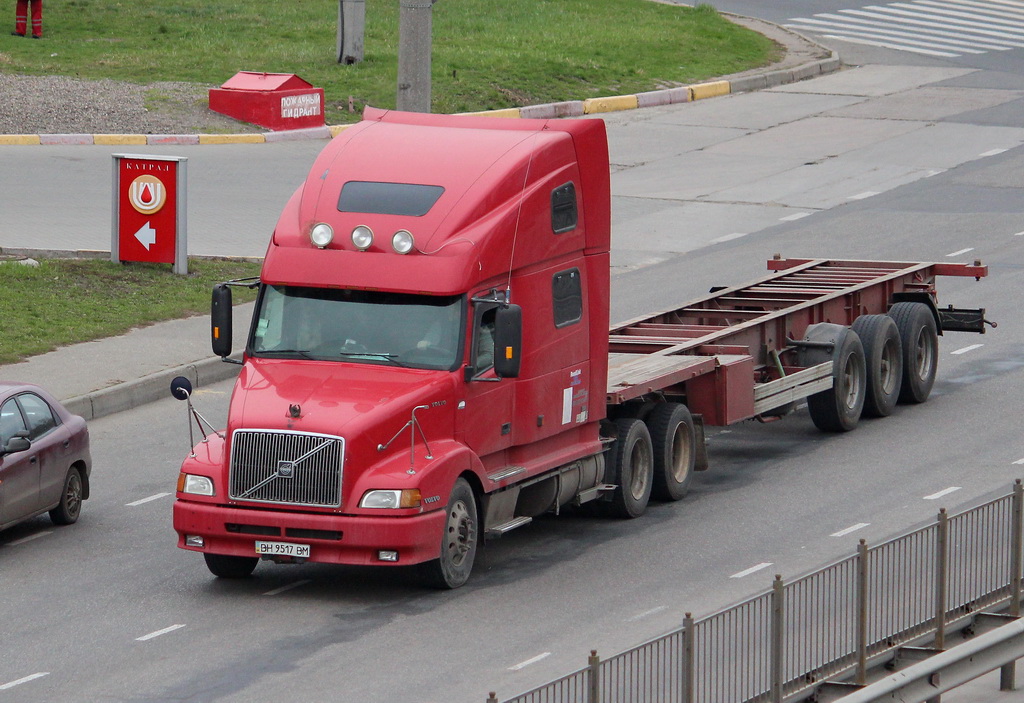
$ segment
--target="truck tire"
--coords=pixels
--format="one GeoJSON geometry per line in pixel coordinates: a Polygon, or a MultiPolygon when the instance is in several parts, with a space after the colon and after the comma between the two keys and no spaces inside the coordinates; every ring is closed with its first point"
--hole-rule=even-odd
{"type": "Polygon", "coordinates": [[[860,338],[864,348],[867,376],[866,394],[864,403],[863,414],[870,417],[885,417],[891,414],[895,407],[902,387],[903,371],[903,358],[902,345],[898,328],[893,319],[887,315],[864,315],[854,321],[852,328],[860,338]]]}
{"type": "Polygon", "coordinates": [[[673,501],[681,500],[687,494],[694,472],[696,453],[696,435],[692,415],[685,405],[677,403],[663,403],[657,405],[648,416],[647,423],[653,447],[653,473],[652,496],[658,500],[673,501]]]}
{"type": "Polygon", "coordinates": [[[804,341],[831,344],[831,348],[815,346],[801,348],[799,356],[800,365],[806,367],[832,361],[833,387],[807,397],[809,413],[814,424],[822,431],[835,432],[850,431],[856,427],[863,409],[866,387],[866,378],[864,349],[859,337],[851,328],[825,322],[808,326],[804,341]]]}
{"type": "Polygon", "coordinates": [[[641,420],[630,418],[620,418],[616,420],[617,438],[612,448],[611,466],[613,481],[616,485],[608,511],[614,517],[630,519],[638,517],[645,512],[651,495],[653,480],[653,448],[650,434],[646,425],[641,420]]]}
{"type": "Polygon", "coordinates": [[[903,372],[902,385],[898,400],[904,404],[914,404],[926,402],[933,386],[937,370],[938,357],[937,324],[928,306],[922,303],[904,301],[896,303],[890,308],[888,314],[894,321],[898,329],[903,349],[903,372]]]}
{"type": "Polygon", "coordinates": [[[219,578],[235,579],[246,578],[252,574],[259,561],[259,557],[245,557],[204,553],[205,561],[210,572],[219,578]]]}
{"type": "Polygon", "coordinates": [[[441,543],[441,554],[439,559],[421,565],[422,580],[430,587],[441,589],[455,589],[465,584],[469,579],[473,566],[478,546],[479,530],[477,503],[471,487],[465,479],[458,478],[452,490],[446,510],[446,518],[441,543]]]}
{"type": "Polygon", "coordinates": [[[81,473],[77,467],[71,466],[67,472],[60,500],[57,506],[49,511],[49,516],[54,525],[69,525],[75,523],[79,518],[81,510],[84,492],[81,473]]]}

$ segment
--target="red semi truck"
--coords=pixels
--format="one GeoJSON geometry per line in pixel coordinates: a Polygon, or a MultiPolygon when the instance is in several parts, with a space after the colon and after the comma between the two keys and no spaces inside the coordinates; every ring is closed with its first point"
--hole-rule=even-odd
{"type": "MultiPolygon", "coordinates": [[[[501,535],[563,505],[588,503],[601,512],[629,519],[643,514],[650,499],[678,500],[685,495],[695,470],[707,469],[703,427],[782,417],[805,398],[812,421],[824,431],[850,431],[862,414],[887,416],[897,402],[923,403],[936,376],[937,336],[945,330],[984,332],[984,309],[939,308],[936,299],[936,276],[986,276],[985,265],[773,258],[767,276],[742,287],[715,289],[702,299],[609,328],[610,185],[606,132],[601,120],[520,120],[415,114],[367,109],[363,120],[330,141],[280,215],[259,278],[216,285],[212,305],[213,352],[242,366],[230,400],[226,430],[207,433],[182,464],[172,518],[181,548],[201,552],[217,577],[248,577],[259,561],[418,566],[427,582],[446,589],[466,583],[482,540],[501,535]],[[231,285],[258,287],[258,298],[242,361],[231,360],[231,285]]],[[[191,392],[185,381],[171,389],[182,399],[191,392]]]]}

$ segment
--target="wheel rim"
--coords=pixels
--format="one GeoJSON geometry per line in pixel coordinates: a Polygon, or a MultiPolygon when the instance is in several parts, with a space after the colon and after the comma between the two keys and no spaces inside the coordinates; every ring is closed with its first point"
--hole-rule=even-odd
{"type": "Polygon", "coordinates": [[[914,369],[917,377],[923,380],[929,378],[932,372],[934,361],[934,350],[926,328],[922,328],[918,335],[915,347],[914,362],[914,369]]]}
{"type": "Polygon", "coordinates": [[[474,521],[468,507],[464,501],[460,500],[454,504],[449,512],[446,531],[446,550],[449,562],[456,567],[462,566],[473,550],[476,540],[476,529],[474,521]]]}
{"type": "Polygon", "coordinates": [[[883,393],[887,395],[891,395],[895,392],[899,376],[896,372],[899,364],[899,357],[896,345],[892,340],[886,340],[882,350],[878,372],[878,376],[883,393]]]}
{"type": "Polygon", "coordinates": [[[842,376],[843,382],[843,400],[845,407],[852,410],[857,407],[860,399],[861,391],[861,370],[852,354],[847,359],[842,376]]]}
{"type": "Polygon", "coordinates": [[[65,493],[64,502],[68,515],[72,517],[77,517],[81,507],[81,499],[82,489],[81,480],[76,472],[70,476],[65,493]]]}
{"type": "Polygon", "coordinates": [[[689,472],[691,448],[689,437],[685,424],[681,423],[677,426],[673,436],[672,451],[672,461],[671,474],[676,483],[682,483],[686,478],[689,472]]]}
{"type": "Polygon", "coordinates": [[[644,443],[639,441],[634,444],[630,453],[630,465],[632,469],[630,480],[630,493],[635,500],[642,500],[648,489],[648,481],[651,473],[652,457],[650,452],[644,443]]]}

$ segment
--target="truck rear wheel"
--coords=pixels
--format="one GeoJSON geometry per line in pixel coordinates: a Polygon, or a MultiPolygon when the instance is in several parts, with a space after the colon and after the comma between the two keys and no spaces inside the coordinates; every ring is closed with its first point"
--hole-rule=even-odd
{"type": "Polygon", "coordinates": [[[872,417],[884,417],[890,415],[895,407],[902,386],[903,370],[903,353],[899,331],[893,319],[887,315],[864,315],[854,321],[852,328],[860,338],[864,348],[867,376],[866,393],[863,414],[872,417]]]}
{"type": "Polygon", "coordinates": [[[903,374],[901,391],[898,399],[900,403],[909,404],[924,403],[929,396],[933,386],[937,370],[938,356],[937,325],[934,317],[928,306],[922,303],[902,301],[894,304],[887,313],[894,321],[898,329],[903,349],[903,374]]]}
{"type": "Polygon", "coordinates": [[[696,454],[696,435],[692,415],[685,405],[677,403],[663,403],[656,406],[648,416],[647,423],[653,447],[653,473],[652,496],[660,500],[680,501],[687,494],[694,470],[696,454]]]}
{"type": "Polygon", "coordinates": [[[453,487],[446,510],[446,517],[441,543],[441,554],[439,559],[421,565],[422,578],[429,586],[441,589],[453,589],[464,585],[469,579],[473,566],[478,545],[479,526],[476,500],[471,487],[465,479],[459,478],[453,487]]]}
{"type": "Polygon", "coordinates": [[[220,578],[238,579],[250,576],[258,564],[259,557],[244,557],[203,553],[208,568],[214,575],[220,578]]]}
{"type": "Polygon", "coordinates": [[[653,448],[650,434],[644,422],[633,418],[619,418],[616,422],[617,438],[612,450],[612,473],[616,486],[609,508],[610,514],[616,517],[627,518],[636,518],[645,513],[651,494],[653,480],[653,448]]]}
{"type": "Polygon", "coordinates": [[[800,365],[807,367],[832,361],[833,387],[807,397],[808,408],[812,420],[819,430],[833,432],[850,431],[856,427],[864,405],[866,380],[864,349],[859,337],[851,328],[825,322],[808,326],[804,341],[815,343],[800,350],[800,365]]]}

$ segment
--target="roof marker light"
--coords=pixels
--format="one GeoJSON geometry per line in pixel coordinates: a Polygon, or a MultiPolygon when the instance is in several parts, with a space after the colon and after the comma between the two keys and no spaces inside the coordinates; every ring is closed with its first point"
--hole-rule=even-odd
{"type": "Polygon", "coordinates": [[[414,249],[414,239],[412,234],[406,229],[396,231],[392,238],[392,246],[395,252],[402,254],[408,254],[414,249]]]}
{"type": "Polygon", "coordinates": [[[318,223],[310,230],[310,238],[312,243],[317,247],[322,249],[329,245],[333,239],[334,233],[332,227],[325,223],[318,223]]]}
{"type": "Polygon", "coordinates": [[[352,244],[360,251],[366,251],[373,243],[374,236],[372,230],[368,227],[364,225],[359,225],[352,230],[351,237],[352,244]]]}

